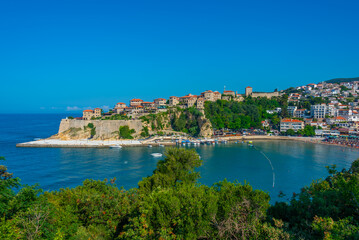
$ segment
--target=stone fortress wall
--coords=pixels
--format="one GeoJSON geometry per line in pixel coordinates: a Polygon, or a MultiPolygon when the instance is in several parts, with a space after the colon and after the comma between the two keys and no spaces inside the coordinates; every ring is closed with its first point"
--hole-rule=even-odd
{"type": "Polygon", "coordinates": [[[142,130],[142,121],[140,120],[84,120],[66,119],[62,119],[59,128],[59,134],[64,132],[72,128],[79,128],[84,129],[84,127],[91,123],[96,127],[96,133],[95,138],[99,138],[108,139],[114,136],[114,132],[118,131],[120,126],[124,126],[128,125],[130,129],[133,129],[137,132],[134,134],[139,134],[142,130]]]}
{"type": "Polygon", "coordinates": [[[279,95],[280,97],[279,92],[254,92],[250,95],[255,98],[256,97],[265,97],[269,98],[274,97],[279,97],[279,95]]]}

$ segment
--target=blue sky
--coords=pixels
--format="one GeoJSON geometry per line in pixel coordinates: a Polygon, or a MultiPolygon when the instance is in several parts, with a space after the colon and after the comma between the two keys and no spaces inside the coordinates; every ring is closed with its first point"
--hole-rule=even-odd
{"type": "Polygon", "coordinates": [[[87,107],[111,107],[118,102],[127,102],[133,98],[141,98],[148,101],[158,97],[181,96],[188,93],[197,94],[207,89],[223,91],[224,84],[227,89],[243,92],[246,86],[252,86],[255,91],[271,91],[339,77],[359,77],[359,21],[357,15],[359,8],[359,1],[237,1],[91,1],[62,0],[58,1],[21,1],[13,0],[0,2],[0,82],[1,86],[0,103],[2,113],[78,112],[87,107]]]}

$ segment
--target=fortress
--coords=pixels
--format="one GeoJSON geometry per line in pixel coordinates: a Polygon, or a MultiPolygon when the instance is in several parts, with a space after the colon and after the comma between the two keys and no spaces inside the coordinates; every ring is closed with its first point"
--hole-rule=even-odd
{"type": "Polygon", "coordinates": [[[281,96],[280,95],[278,91],[270,92],[253,92],[252,87],[249,87],[249,86],[245,88],[245,95],[246,97],[250,96],[254,98],[259,97],[264,97],[268,98],[281,96]]]}

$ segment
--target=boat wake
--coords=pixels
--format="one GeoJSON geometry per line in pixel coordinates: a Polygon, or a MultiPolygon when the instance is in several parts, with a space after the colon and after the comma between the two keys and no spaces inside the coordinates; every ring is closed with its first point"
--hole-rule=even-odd
{"type": "Polygon", "coordinates": [[[273,189],[275,185],[275,175],[274,168],[270,159],[268,159],[270,158],[266,156],[263,151],[260,150],[254,146],[253,147],[253,148],[260,152],[268,161],[270,165],[272,170],[273,180],[273,189]]]}

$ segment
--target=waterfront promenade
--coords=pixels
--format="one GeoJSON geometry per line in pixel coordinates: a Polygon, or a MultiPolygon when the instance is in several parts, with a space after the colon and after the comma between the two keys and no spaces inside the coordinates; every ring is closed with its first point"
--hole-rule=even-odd
{"type": "MultiPolygon", "coordinates": [[[[154,137],[154,138],[143,140],[90,140],[86,139],[74,140],[44,139],[16,144],[17,147],[48,147],[81,148],[107,148],[116,146],[131,147],[139,146],[158,145],[164,145],[168,146],[172,145],[176,145],[176,140],[169,137],[154,137]]],[[[211,142],[217,140],[237,141],[260,140],[287,140],[310,142],[314,143],[318,143],[322,142],[323,138],[298,137],[278,136],[253,135],[251,136],[238,136],[230,137],[214,138],[200,139],[201,142],[211,142]]],[[[179,143],[183,140],[189,140],[186,138],[181,138],[177,141],[179,143]]]]}

